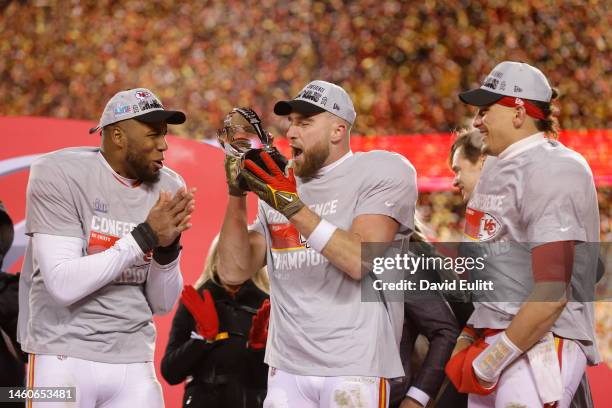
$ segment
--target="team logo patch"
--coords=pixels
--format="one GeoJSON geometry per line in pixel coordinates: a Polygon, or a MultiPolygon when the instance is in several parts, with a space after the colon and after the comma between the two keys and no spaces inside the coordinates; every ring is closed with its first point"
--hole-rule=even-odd
{"type": "Polygon", "coordinates": [[[465,235],[472,240],[481,241],[487,241],[493,239],[500,231],[503,225],[492,214],[467,207],[466,211],[465,220],[465,235]]]}
{"type": "Polygon", "coordinates": [[[151,93],[150,93],[146,91],[136,91],[135,94],[136,98],[140,99],[144,99],[148,98],[152,96],[151,93]]]}
{"type": "Polygon", "coordinates": [[[87,251],[88,255],[95,254],[106,250],[112,247],[119,238],[108,234],[100,233],[95,231],[91,231],[88,243],[87,251]]]}
{"type": "Polygon", "coordinates": [[[154,98],[148,100],[144,99],[140,101],[138,106],[140,111],[144,111],[154,109],[163,109],[163,107],[159,101],[154,98]]]}
{"type": "Polygon", "coordinates": [[[94,211],[102,213],[107,213],[108,211],[108,204],[107,204],[98,198],[97,197],[94,201],[93,205],[94,211]]]}
{"type": "Polygon", "coordinates": [[[271,224],[268,225],[272,243],[271,249],[274,250],[300,249],[304,248],[304,244],[301,242],[300,235],[296,228],[290,223],[279,224],[281,223],[271,224]]]}
{"type": "Polygon", "coordinates": [[[131,106],[129,105],[117,105],[114,110],[114,114],[117,116],[119,116],[131,113],[131,106]]]}

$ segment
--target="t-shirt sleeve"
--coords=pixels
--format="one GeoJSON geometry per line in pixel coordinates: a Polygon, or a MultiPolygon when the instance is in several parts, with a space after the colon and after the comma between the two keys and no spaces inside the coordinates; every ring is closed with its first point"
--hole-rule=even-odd
{"type": "Polygon", "coordinates": [[[176,190],[177,190],[181,188],[186,188],[187,186],[187,185],[184,179],[181,175],[177,173],[178,182],[178,186],[176,190]]]}
{"type": "Polygon", "coordinates": [[[561,165],[553,165],[541,166],[528,182],[522,202],[522,215],[527,227],[527,239],[530,244],[536,246],[543,243],[574,240],[579,241],[587,241],[587,235],[583,220],[589,216],[587,200],[592,200],[594,185],[592,176],[587,170],[576,164],[568,163],[561,165]]]}
{"type": "Polygon", "coordinates": [[[31,168],[27,190],[26,219],[26,233],[30,235],[36,233],[84,238],[83,229],[74,198],[69,183],[69,178],[65,176],[59,166],[48,160],[42,159],[34,164],[31,168]]]}
{"type": "Polygon", "coordinates": [[[265,229],[262,219],[264,219],[265,215],[265,210],[262,202],[258,200],[258,210],[257,215],[254,221],[248,227],[249,231],[254,231],[259,233],[265,236],[265,229]]]}
{"type": "Polygon", "coordinates": [[[387,153],[382,155],[371,157],[363,171],[366,175],[357,201],[355,216],[366,214],[376,214],[389,216],[397,221],[400,225],[399,233],[414,229],[414,223],[417,195],[416,171],[409,161],[399,154],[387,153]]]}

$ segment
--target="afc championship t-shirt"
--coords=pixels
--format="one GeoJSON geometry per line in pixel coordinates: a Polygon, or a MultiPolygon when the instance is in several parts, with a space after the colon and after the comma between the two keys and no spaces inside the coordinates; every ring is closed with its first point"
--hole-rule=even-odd
{"type": "MultiPolygon", "coordinates": [[[[265,235],[267,243],[267,264],[271,285],[271,308],[270,328],[266,352],[266,361],[270,366],[300,375],[333,376],[347,375],[374,376],[392,378],[404,375],[398,348],[403,324],[403,302],[387,303],[388,311],[382,302],[361,302],[361,282],[354,280],[331,264],[325,257],[310,247],[304,238],[286,218],[266,204],[260,201],[258,219],[251,228],[265,235]]],[[[366,214],[377,214],[391,217],[401,225],[395,239],[408,238],[414,227],[414,215],[417,195],[415,170],[407,160],[398,154],[381,151],[349,154],[316,177],[307,181],[297,180],[298,196],[310,209],[339,228],[348,231],[355,217],[366,214]]]]}
{"type": "Polygon", "coordinates": [[[572,281],[572,293],[575,299],[584,299],[584,302],[570,301],[551,329],[555,334],[578,341],[591,364],[600,359],[594,344],[593,297],[598,257],[599,227],[599,216],[595,186],[592,174],[584,158],[556,141],[547,139],[540,133],[513,144],[498,157],[487,157],[481,176],[467,206],[465,233],[466,241],[473,242],[486,257],[482,277],[493,282],[494,290],[482,293],[482,302],[474,302],[475,310],[468,322],[478,328],[506,329],[534,286],[531,251],[535,246],[558,241],[576,241],[572,281]]]}
{"type": "MultiPolygon", "coordinates": [[[[145,296],[145,288],[151,256],[147,254],[125,269],[114,281],[91,294],[66,307],[59,305],[47,291],[32,249],[31,238],[24,262],[20,303],[19,335],[24,350],[31,353],[65,355],[89,360],[112,363],[123,363],[152,361],[155,341],[155,329],[152,319],[152,313],[145,296]]],[[[83,242],[82,256],[86,256],[106,250],[145,219],[158,199],[161,190],[169,191],[173,194],[185,184],[180,176],[166,167],[162,168],[159,183],[128,185],[113,171],[97,148],[64,148],[43,156],[32,165],[28,186],[27,201],[26,231],[28,235],[38,233],[81,238],[83,242]]],[[[83,275],[93,272],[82,270],[83,275]]]]}

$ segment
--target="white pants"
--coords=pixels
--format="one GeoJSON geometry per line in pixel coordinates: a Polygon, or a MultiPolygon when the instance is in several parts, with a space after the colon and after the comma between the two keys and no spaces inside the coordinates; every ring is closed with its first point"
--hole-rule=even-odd
{"type": "MultiPolygon", "coordinates": [[[[486,396],[474,394],[469,394],[468,401],[468,408],[521,408],[544,407],[543,403],[540,398],[536,388],[534,377],[532,373],[527,355],[524,354],[504,370],[500,377],[497,388],[494,392],[486,396]]],[[[577,344],[573,340],[563,339],[560,357],[561,373],[563,388],[563,396],[556,406],[558,408],[565,408],[569,407],[578,386],[586,369],[586,356],[577,344]]],[[[487,343],[492,343],[500,334],[486,338],[487,343]]]]}
{"type": "Polygon", "coordinates": [[[33,387],[76,387],[76,402],[48,402],[42,401],[28,402],[27,408],[100,408],[127,407],[134,408],[139,407],[164,408],[161,386],[156,377],[153,362],[118,364],[103,363],[69,357],[52,355],[36,355],[30,354],[29,359],[27,385],[33,387]]]}
{"type": "Polygon", "coordinates": [[[384,378],[374,377],[344,376],[331,377],[303,376],[292,374],[270,367],[268,377],[268,391],[264,404],[264,408],[357,408],[388,408],[389,383],[384,378]]]}

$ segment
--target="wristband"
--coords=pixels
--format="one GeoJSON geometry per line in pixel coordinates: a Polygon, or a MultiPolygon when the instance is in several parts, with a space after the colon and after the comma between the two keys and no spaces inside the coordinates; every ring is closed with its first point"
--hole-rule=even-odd
{"type": "Polygon", "coordinates": [[[142,251],[145,254],[153,250],[157,246],[158,242],[158,238],[156,234],[151,227],[147,222],[143,222],[135,227],[131,232],[133,237],[138,244],[142,251]]]}
{"type": "Polygon", "coordinates": [[[331,223],[323,219],[319,223],[312,232],[308,238],[307,241],[311,248],[312,248],[318,252],[321,253],[331,238],[333,234],[337,227],[331,223]]]}
{"type": "Polygon", "coordinates": [[[508,337],[504,331],[491,345],[490,345],[473,361],[472,365],[475,373],[479,378],[488,382],[495,383],[503,370],[515,360],[522,352],[508,337]]]}
{"type": "Polygon", "coordinates": [[[179,255],[182,248],[180,244],[180,237],[181,237],[180,233],[173,243],[168,246],[164,247],[158,247],[153,250],[153,259],[160,265],[165,265],[169,264],[176,259],[179,255]]]}
{"type": "Polygon", "coordinates": [[[469,335],[462,332],[459,336],[458,335],[457,341],[462,340],[466,340],[472,343],[476,340],[475,339],[469,335]]]}
{"type": "Polygon", "coordinates": [[[457,339],[457,341],[463,339],[468,340],[473,343],[478,337],[479,337],[477,332],[473,328],[469,326],[465,326],[461,333],[460,334],[457,339]]]}
{"type": "Polygon", "coordinates": [[[426,407],[430,400],[430,396],[426,393],[417,387],[411,386],[406,394],[406,397],[412,398],[424,407],[426,407]]]}

